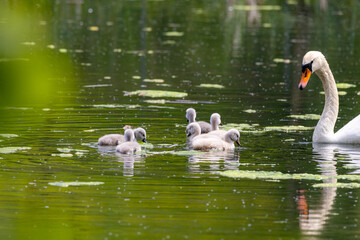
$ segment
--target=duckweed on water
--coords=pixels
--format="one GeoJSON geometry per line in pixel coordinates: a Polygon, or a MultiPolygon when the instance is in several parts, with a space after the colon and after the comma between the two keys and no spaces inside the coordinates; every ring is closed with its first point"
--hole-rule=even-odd
{"type": "Polygon", "coordinates": [[[164,35],[170,37],[180,37],[184,35],[184,33],[182,32],[173,31],[169,32],[165,32],[164,35]]]}
{"type": "Polygon", "coordinates": [[[73,157],[73,154],[69,153],[62,153],[60,154],[51,154],[51,156],[64,157],[73,157]]]}
{"type": "Polygon", "coordinates": [[[146,82],[161,83],[165,82],[164,81],[163,79],[145,79],[142,81],[146,82]]]}
{"type": "Polygon", "coordinates": [[[164,99],[160,99],[156,100],[144,100],[144,102],[154,104],[165,104],[166,102],[166,100],[164,99]]]}
{"type": "Polygon", "coordinates": [[[217,84],[201,84],[197,87],[210,88],[216,88],[220,89],[224,88],[224,86],[217,84]]]}
{"type": "MultiPolygon", "coordinates": [[[[343,91],[338,91],[338,95],[341,96],[343,96],[347,94],[347,92],[343,91]]],[[[325,93],[326,92],[322,91],[319,93],[324,95],[325,93]]]]}
{"type": "Polygon", "coordinates": [[[250,113],[255,113],[258,111],[251,109],[246,109],[248,110],[243,110],[243,112],[250,113]]]}
{"type": "Polygon", "coordinates": [[[360,188],[360,184],[358,183],[342,183],[336,182],[338,183],[324,183],[314,184],[313,187],[318,188],[360,188]]]}
{"type": "Polygon", "coordinates": [[[238,5],[234,6],[235,11],[236,10],[247,11],[257,11],[255,10],[262,11],[277,11],[281,10],[281,6],[279,5],[238,5]]]}
{"type": "Polygon", "coordinates": [[[139,108],[142,106],[135,104],[137,105],[127,105],[111,104],[100,104],[96,105],[90,105],[90,107],[101,108],[123,108],[130,109],[139,108]]]}
{"type": "Polygon", "coordinates": [[[289,115],[288,117],[297,119],[312,120],[316,120],[320,119],[321,116],[317,114],[305,114],[303,115],[289,115]]]}
{"type": "Polygon", "coordinates": [[[193,150],[188,150],[190,151],[168,151],[154,152],[150,152],[150,154],[169,154],[181,156],[190,156],[204,154],[204,152],[197,151],[193,150]]]}
{"type": "Polygon", "coordinates": [[[32,148],[30,147],[2,147],[4,148],[0,148],[0,153],[5,154],[9,154],[14,153],[18,151],[29,150],[32,148]]]}
{"type": "Polygon", "coordinates": [[[315,128],[313,127],[307,127],[300,125],[296,126],[269,126],[264,128],[265,131],[277,131],[288,132],[305,131],[312,130],[315,128]]]}
{"type": "Polygon", "coordinates": [[[9,138],[18,137],[18,135],[14,134],[0,134],[0,137],[9,138]]]}
{"type": "Polygon", "coordinates": [[[229,123],[224,125],[220,128],[224,130],[229,130],[233,128],[240,130],[249,129],[254,129],[254,128],[259,126],[259,124],[251,124],[243,123],[239,124],[235,123],[229,123]]]}
{"type": "Polygon", "coordinates": [[[337,88],[341,89],[345,89],[353,87],[356,87],[356,85],[347,83],[336,83],[337,88]]]}
{"type": "Polygon", "coordinates": [[[309,174],[305,173],[301,174],[293,174],[283,173],[275,171],[255,171],[235,170],[227,170],[229,171],[219,172],[217,173],[225,177],[238,178],[260,179],[272,179],[276,180],[285,179],[295,179],[299,180],[303,179],[310,180],[321,180],[330,178],[331,177],[322,175],[314,174],[309,174]]]}
{"type": "Polygon", "coordinates": [[[155,98],[161,97],[165,97],[182,98],[188,96],[188,94],[183,92],[168,91],[158,90],[136,90],[138,91],[126,92],[125,91],[125,96],[130,96],[134,95],[150,97],[155,98]]]}
{"type": "Polygon", "coordinates": [[[113,85],[111,84],[96,84],[94,85],[85,85],[82,87],[87,88],[91,88],[104,87],[108,87],[113,85]]]}
{"type": "Polygon", "coordinates": [[[50,184],[48,185],[61,187],[78,186],[88,186],[101,185],[105,183],[103,182],[51,182],[47,184],[50,184]]]}

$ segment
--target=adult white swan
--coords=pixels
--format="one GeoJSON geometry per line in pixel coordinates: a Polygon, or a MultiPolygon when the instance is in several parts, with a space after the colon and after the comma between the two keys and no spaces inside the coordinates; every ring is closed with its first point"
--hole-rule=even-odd
{"type": "Polygon", "coordinates": [[[304,56],[302,64],[302,77],[299,86],[300,91],[305,88],[312,73],[315,72],[322,82],[325,94],[325,105],[321,117],[316,126],[313,135],[313,142],[326,143],[337,143],[356,144],[360,144],[360,114],[335,133],[334,132],[334,128],[338,113],[339,104],[338,93],[334,78],[334,77],[324,56],[321,52],[315,51],[309,51],[304,56]]]}

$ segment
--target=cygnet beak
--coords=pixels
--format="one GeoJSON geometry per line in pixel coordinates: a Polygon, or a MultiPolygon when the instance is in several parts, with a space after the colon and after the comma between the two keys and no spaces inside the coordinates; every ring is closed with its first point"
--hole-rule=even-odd
{"type": "Polygon", "coordinates": [[[239,140],[240,139],[236,140],[237,145],[240,146],[240,144],[239,140]]]}
{"type": "Polygon", "coordinates": [[[145,143],[147,143],[147,141],[145,137],[142,141],[145,143]]]}

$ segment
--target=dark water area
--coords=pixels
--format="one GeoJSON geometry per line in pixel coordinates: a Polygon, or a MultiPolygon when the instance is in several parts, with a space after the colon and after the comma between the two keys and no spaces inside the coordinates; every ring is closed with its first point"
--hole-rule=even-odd
{"type": "Polygon", "coordinates": [[[337,83],[348,84],[339,89],[340,109],[335,131],[360,113],[359,57],[360,53],[360,3],[356,1],[197,1],[97,1],[74,0],[70,1],[0,1],[0,167],[0,239],[160,239],[352,239],[359,238],[359,201],[360,146],[312,144],[312,133],[318,119],[298,119],[289,115],[321,114],[324,104],[323,87],[315,73],[304,91],[298,90],[303,55],[310,50],[320,50],[326,57],[337,83]],[[187,151],[185,129],[187,125],[184,111],[191,106],[197,110],[197,121],[209,121],[211,113],[218,112],[225,126],[235,126],[241,133],[241,146],[231,151],[196,153],[187,151]],[[140,155],[126,156],[115,153],[115,147],[97,147],[97,138],[110,133],[123,133],[123,125],[146,128],[148,142],[140,155]],[[152,97],[130,93],[138,90],[158,90],[185,93],[184,97],[152,97]],[[223,176],[232,170],[241,170],[242,176],[223,176]],[[334,183],[351,183],[350,188],[342,188],[334,183]],[[330,183],[332,187],[316,187],[320,183],[330,183]],[[289,177],[299,173],[308,174],[300,177],[289,177]]]}

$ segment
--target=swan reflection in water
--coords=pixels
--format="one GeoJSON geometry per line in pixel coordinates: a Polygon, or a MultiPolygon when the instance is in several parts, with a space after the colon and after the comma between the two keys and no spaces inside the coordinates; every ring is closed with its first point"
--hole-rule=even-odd
{"type": "Polygon", "coordinates": [[[139,165],[143,166],[139,169],[144,169],[144,165],[145,161],[144,162],[144,157],[140,155],[132,155],[116,153],[119,162],[123,162],[123,176],[129,177],[133,177],[134,175],[134,171],[135,163],[138,167],[139,165]]]}
{"type": "MultiPolygon", "coordinates": [[[[358,169],[349,174],[356,174],[360,173],[360,146],[332,144],[323,144],[313,143],[313,158],[318,164],[320,174],[331,177],[323,180],[323,183],[337,183],[337,170],[336,165],[340,163],[340,162],[346,165],[356,166],[358,169]]],[[[320,200],[317,204],[311,204],[312,208],[308,208],[305,190],[299,190],[297,200],[299,215],[300,228],[305,235],[317,235],[321,234],[333,208],[334,203],[336,196],[337,188],[335,187],[320,188],[321,195],[320,200]]]]}
{"type": "Polygon", "coordinates": [[[236,151],[232,150],[227,150],[225,151],[215,151],[203,152],[200,154],[189,157],[188,162],[188,167],[190,172],[194,174],[201,174],[205,172],[214,173],[220,170],[234,170],[238,169],[239,165],[239,155],[236,151]]]}

